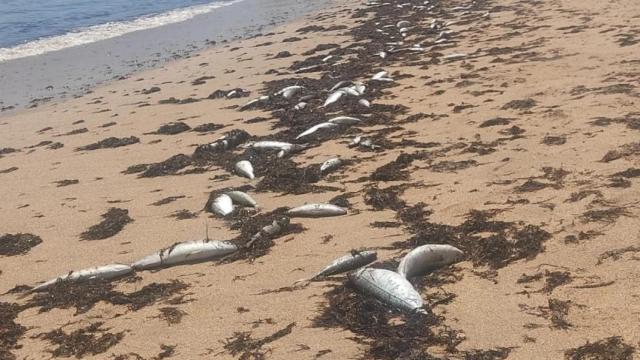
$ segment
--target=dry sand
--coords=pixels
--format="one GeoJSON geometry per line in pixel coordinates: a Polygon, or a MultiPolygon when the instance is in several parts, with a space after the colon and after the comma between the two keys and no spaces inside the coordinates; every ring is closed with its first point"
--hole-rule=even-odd
{"type": "MultiPolygon", "coordinates": [[[[2,358],[36,359],[78,354],[78,348],[62,348],[38,335],[60,329],[67,334],[100,322],[107,333],[77,340],[98,350],[77,356],[84,358],[239,358],[223,346],[239,331],[257,340],[296,325],[248,352],[265,353],[267,358],[334,359],[373,357],[366,333],[370,330],[312,326],[317,316],[328,308],[325,293],[344,283],[344,277],[312,284],[304,289],[259,294],[290,285],[352,249],[378,248],[380,261],[397,260],[415,243],[450,242],[466,250],[467,260],[421,279],[416,286],[437,317],[432,329],[442,343],[410,343],[415,355],[426,348],[435,358],[530,359],[561,359],[567,350],[615,336],[632,348],[640,343],[638,267],[640,196],[640,103],[640,3],[633,1],[562,0],[542,2],[500,0],[481,2],[468,12],[451,10],[457,3],[443,1],[436,13],[450,24],[452,43],[422,52],[393,54],[384,60],[372,55],[383,43],[400,38],[393,27],[384,28],[388,36],[375,32],[373,23],[394,24],[402,14],[418,27],[409,32],[406,43],[436,37],[426,32],[434,14],[395,6],[393,19],[355,10],[366,6],[339,0],[327,10],[263,36],[208,50],[190,58],[101,87],[86,96],[0,118],[1,147],[19,150],[0,157],[2,234],[32,233],[43,241],[22,255],[1,257],[0,292],[4,293],[18,285],[32,285],[71,270],[115,262],[127,263],[176,242],[204,238],[227,240],[239,234],[228,223],[202,210],[211,191],[259,182],[266,169],[253,182],[211,165],[202,173],[146,178],[121,173],[132,165],[156,163],[178,154],[192,155],[196,145],[212,141],[231,129],[242,129],[259,138],[290,138],[309,124],[278,123],[278,115],[290,119],[294,102],[285,106],[286,112],[255,110],[241,112],[235,107],[266,92],[264,81],[308,77],[316,80],[327,71],[353,70],[362,81],[383,68],[397,80],[391,84],[369,84],[365,96],[374,104],[370,111],[352,106],[330,108],[336,114],[350,115],[359,110],[368,123],[341,134],[328,134],[318,146],[291,157],[301,167],[320,163],[336,154],[356,161],[314,185],[336,187],[331,191],[296,194],[250,191],[265,211],[312,202],[324,202],[348,192],[351,205],[348,216],[322,219],[293,219],[306,230],[278,238],[265,256],[226,263],[211,262],[136,274],[140,277],[113,283],[113,289],[129,295],[152,283],[184,282],[187,288],[140,307],[100,302],[82,312],[70,307],[41,312],[41,306],[26,306],[14,319],[26,331],[13,342],[8,334],[9,303],[28,304],[33,295],[5,294],[2,298],[2,358]],[[358,65],[325,67],[323,71],[297,75],[288,68],[293,62],[335,50],[301,55],[320,44],[339,44],[336,61],[358,65]],[[114,236],[101,240],[80,239],[112,207],[126,209],[132,221],[114,236]],[[163,125],[180,119],[192,128],[209,122],[226,126],[206,134],[188,131],[173,135],[150,134],[163,125]],[[163,99],[205,98],[217,89],[249,89],[250,98],[207,100],[184,104],[158,104],[163,99]],[[132,137],[141,140],[133,145],[88,151],[75,149],[111,137],[132,137]],[[347,148],[348,141],[358,134],[374,138],[384,148],[377,152],[347,148]],[[399,199],[395,207],[383,202],[379,212],[371,204],[379,190],[395,186],[399,199]],[[413,160],[401,163],[374,180],[368,176],[403,153],[413,160]],[[170,324],[159,316],[166,307],[185,314],[179,323],[170,324]],[[351,28],[357,25],[360,44],[375,36],[374,46],[354,49],[351,28]],[[412,217],[402,211],[422,202],[426,213],[412,217]],[[309,25],[341,28],[303,33],[296,30],[309,25]],[[170,216],[183,209],[196,214],[182,221],[170,216]],[[173,195],[180,198],[159,207],[151,204],[173,195]],[[450,62],[443,57],[457,52],[467,56],[450,62]],[[215,77],[195,86],[191,83],[202,76],[215,77]],[[56,149],[39,144],[46,141],[65,145],[56,149]],[[385,228],[371,226],[372,222],[394,222],[385,228]],[[280,51],[289,51],[293,56],[273,59],[280,51]],[[478,210],[475,223],[467,219],[472,210],[478,210]],[[259,115],[269,121],[246,123],[259,115]],[[78,180],[60,187],[61,180],[78,180]],[[300,41],[282,42],[296,35],[300,41]],[[154,86],[160,91],[143,94],[154,86]]],[[[321,114],[324,93],[300,114],[321,114]]],[[[617,342],[618,353],[601,358],[625,359],[629,349],[617,342]]],[[[390,351],[376,353],[384,359],[409,354],[390,351]]],[[[380,315],[373,311],[364,318],[380,315]]]]}

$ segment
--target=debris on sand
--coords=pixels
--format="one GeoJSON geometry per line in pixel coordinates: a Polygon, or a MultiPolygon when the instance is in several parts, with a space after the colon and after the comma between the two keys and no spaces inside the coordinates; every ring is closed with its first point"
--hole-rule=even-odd
{"type": "Polygon", "coordinates": [[[497,117],[485,121],[480,124],[479,126],[480,128],[484,128],[494,126],[498,126],[509,125],[513,119],[511,118],[507,118],[497,117]]]}
{"type": "Polygon", "coordinates": [[[551,146],[556,146],[565,144],[567,140],[565,136],[545,136],[543,140],[542,141],[543,144],[551,146]]]}
{"type": "Polygon", "coordinates": [[[140,139],[134,136],[123,138],[110,137],[95,143],[80,147],[77,148],[76,151],[83,151],[113,148],[121,147],[130,145],[135,144],[140,142],[140,139]]]}
{"type": "Polygon", "coordinates": [[[528,98],[529,99],[519,100],[514,100],[510,101],[503,106],[502,109],[505,110],[511,109],[518,110],[527,110],[535,106],[536,105],[536,101],[532,99],[528,98]]]}
{"type": "Polygon", "coordinates": [[[10,256],[23,255],[29,252],[30,249],[42,243],[42,239],[38,236],[32,234],[24,233],[20,233],[16,234],[7,234],[0,236],[0,255],[5,256],[10,256]]]}
{"type": "Polygon", "coordinates": [[[463,161],[443,161],[435,164],[430,167],[430,170],[437,172],[455,172],[459,170],[463,170],[473,166],[477,166],[479,164],[474,160],[465,160],[463,161]]]}
{"type": "Polygon", "coordinates": [[[550,314],[550,318],[553,328],[558,329],[567,329],[572,326],[566,319],[569,313],[571,302],[570,300],[564,301],[556,299],[548,299],[548,305],[550,314]]]}
{"type": "Polygon", "coordinates": [[[136,311],[161,301],[167,301],[173,296],[183,293],[189,286],[181,281],[173,280],[167,283],[152,283],[143,287],[139,290],[131,293],[125,293],[113,290],[114,284],[105,280],[93,279],[81,283],[67,282],[58,282],[43,292],[37,293],[24,306],[28,308],[38,307],[40,312],[47,312],[53,309],[64,309],[75,308],[76,315],[85,313],[90,310],[98,303],[102,301],[110,304],[127,306],[129,310],[136,311]]]}
{"type": "Polygon", "coordinates": [[[225,125],[218,124],[212,123],[206,123],[197,126],[192,129],[192,131],[202,133],[209,132],[213,132],[221,129],[225,127],[225,125]]]}
{"type": "Polygon", "coordinates": [[[108,212],[102,215],[103,221],[98,224],[92,226],[86,231],[81,234],[81,238],[84,240],[103,240],[114,236],[122,230],[126,224],[133,222],[133,220],[128,215],[128,209],[111,208],[108,212]]]}
{"type": "Polygon", "coordinates": [[[600,161],[603,162],[609,162],[625,157],[640,155],[640,142],[631,143],[627,144],[621,146],[619,150],[613,150],[608,152],[600,161]]]}
{"type": "Polygon", "coordinates": [[[510,348],[505,348],[501,347],[496,349],[484,350],[472,350],[463,352],[463,360],[502,360],[507,359],[512,349],[510,348]]]}
{"type": "Polygon", "coordinates": [[[613,261],[617,261],[622,258],[622,255],[629,253],[635,253],[640,252],[640,246],[630,246],[618,249],[610,250],[605,252],[599,256],[597,264],[599,265],[603,263],[603,261],[611,258],[613,261]]]}
{"type": "Polygon", "coordinates": [[[607,224],[611,224],[615,223],[617,219],[623,216],[628,217],[634,216],[626,209],[622,207],[614,207],[616,206],[602,209],[589,210],[582,214],[581,217],[582,221],[586,223],[593,222],[599,222],[607,224]]]}
{"type": "Polygon", "coordinates": [[[372,206],[374,210],[379,211],[384,209],[399,210],[405,206],[405,202],[398,197],[405,190],[406,186],[393,186],[383,189],[379,189],[376,185],[366,190],[364,197],[365,204],[372,206]]]}
{"type": "Polygon", "coordinates": [[[168,204],[175,201],[179,199],[182,199],[186,197],[185,195],[180,195],[178,196],[170,196],[157,201],[151,204],[151,205],[156,206],[160,206],[168,204]]]}
{"type": "Polygon", "coordinates": [[[187,313],[175,307],[164,307],[159,309],[160,313],[157,317],[162,320],[166,321],[168,325],[179,324],[184,316],[188,314],[187,313]]]}
{"type": "Polygon", "coordinates": [[[398,156],[397,159],[389,163],[378,168],[371,174],[370,178],[375,181],[392,181],[409,180],[409,173],[406,169],[413,162],[414,158],[412,155],[403,153],[398,156]]]}
{"type": "Polygon", "coordinates": [[[295,321],[284,328],[266,337],[259,339],[253,339],[250,332],[235,332],[232,337],[229,338],[224,341],[224,349],[233,356],[239,355],[239,359],[243,360],[256,359],[264,359],[269,350],[266,351],[262,349],[264,345],[271,343],[290,334],[296,325],[295,321]]]}
{"type": "Polygon", "coordinates": [[[169,123],[162,126],[157,130],[152,134],[165,135],[174,135],[191,130],[191,127],[185,123],[180,121],[169,123]]]}
{"type": "Polygon", "coordinates": [[[633,360],[633,354],[636,352],[634,347],[625,343],[621,337],[617,336],[607,338],[592,343],[588,342],[584,345],[577,348],[567,350],[565,353],[565,359],[570,360],[633,360]]]}
{"type": "Polygon", "coordinates": [[[15,322],[15,319],[22,310],[18,304],[0,302],[0,359],[12,360],[17,358],[9,351],[19,348],[17,341],[23,336],[27,329],[23,326],[15,322]]]}
{"type": "Polygon", "coordinates": [[[76,330],[68,334],[61,329],[54,330],[50,332],[40,334],[36,337],[45,340],[59,347],[51,351],[53,357],[70,357],[74,356],[79,359],[86,355],[95,355],[103,353],[121,341],[124,337],[124,332],[114,333],[107,332],[110,329],[101,329],[103,322],[97,322],[87,327],[76,330]]]}
{"type": "Polygon", "coordinates": [[[138,177],[144,178],[148,178],[179,174],[178,173],[179,171],[191,165],[192,165],[192,160],[189,156],[182,154],[178,154],[164,161],[157,163],[152,164],[138,165],[135,170],[145,167],[143,171],[138,177]]]}
{"type": "Polygon", "coordinates": [[[13,172],[19,169],[20,168],[13,166],[15,167],[11,167],[6,169],[0,170],[0,174],[4,174],[13,172]]]}
{"type": "Polygon", "coordinates": [[[79,180],[75,179],[67,179],[63,180],[53,182],[58,185],[56,186],[58,187],[63,187],[78,184],[79,182],[79,180]]]}
{"type": "Polygon", "coordinates": [[[177,219],[175,220],[184,220],[193,219],[198,217],[198,213],[190,211],[186,209],[182,209],[174,212],[174,213],[168,216],[172,217],[177,219]]]}

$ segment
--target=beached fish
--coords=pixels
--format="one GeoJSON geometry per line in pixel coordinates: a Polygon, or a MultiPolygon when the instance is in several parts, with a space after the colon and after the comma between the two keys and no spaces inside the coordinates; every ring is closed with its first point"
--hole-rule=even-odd
{"type": "Polygon", "coordinates": [[[356,83],[350,88],[353,88],[360,96],[363,95],[366,89],[366,87],[364,84],[360,83],[356,83]]]}
{"type": "Polygon", "coordinates": [[[211,260],[225,256],[238,250],[237,246],[231,242],[223,241],[196,240],[178,243],[153,254],[147,256],[131,265],[136,270],[148,270],[177,265],[194,263],[211,260]]]}
{"type": "Polygon", "coordinates": [[[243,247],[247,248],[251,247],[254,242],[263,238],[268,238],[273,237],[281,233],[288,228],[291,220],[287,217],[283,216],[274,220],[271,224],[264,227],[257,233],[252,236],[250,240],[243,247]]]}
{"type": "Polygon", "coordinates": [[[400,21],[396,24],[397,29],[398,28],[401,28],[410,26],[412,24],[408,21],[404,20],[400,21]]]}
{"type": "Polygon", "coordinates": [[[243,206],[253,207],[257,207],[258,205],[257,203],[251,196],[244,192],[240,191],[231,191],[224,193],[231,198],[233,202],[243,206]]]}
{"type": "Polygon", "coordinates": [[[315,275],[309,278],[296,281],[296,283],[314,281],[329,276],[335,275],[360,268],[361,267],[369,264],[377,259],[377,253],[374,251],[352,251],[352,252],[336,259],[315,275]]]}
{"type": "Polygon", "coordinates": [[[250,179],[254,179],[255,178],[254,171],[252,164],[248,161],[247,160],[243,160],[238,162],[235,164],[235,169],[238,174],[242,176],[246,177],[250,179]]]}
{"type": "Polygon", "coordinates": [[[133,268],[131,266],[123,264],[110,264],[107,265],[72,271],[66,274],[50,280],[34,287],[31,291],[42,291],[52,286],[58,282],[66,281],[71,282],[80,282],[95,279],[110,280],[127,275],[133,272],[133,268]]]}
{"type": "Polygon", "coordinates": [[[225,151],[234,148],[239,145],[245,142],[249,139],[250,135],[246,131],[242,130],[234,129],[223,136],[217,140],[211,143],[198,146],[193,154],[197,156],[202,156],[207,154],[224,152],[225,151]]]}
{"type": "Polygon", "coordinates": [[[441,267],[452,264],[462,260],[464,256],[463,252],[455,247],[449,245],[437,244],[429,244],[415,248],[403,257],[398,267],[397,272],[406,278],[422,275],[441,267]]]}
{"type": "Polygon", "coordinates": [[[385,51],[381,51],[375,54],[378,55],[381,59],[385,59],[387,57],[387,53],[385,51]]]}
{"type": "Polygon", "coordinates": [[[333,55],[329,55],[322,59],[323,62],[327,62],[328,61],[334,57],[333,55]]]}
{"type": "Polygon", "coordinates": [[[384,269],[363,268],[348,275],[350,282],[360,290],[366,294],[370,295],[382,302],[398,309],[412,313],[427,313],[423,308],[423,301],[420,295],[414,288],[411,283],[398,273],[384,269]]]}
{"type": "Polygon", "coordinates": [[[443,57],[444,60],[453,61],[457,60],[464,59],[467,55],[463,53],[452,53],[454,54],[450,54],[443,57]]]}
{"type": "Polygon", "coordinates": [[[232,199],[227,194],[222,194],[215,199],[211,205],[211,211],[216,214],[221,216],[225,216],[231,213],[234,209],[232,199]]]}
{"type": "Polygon", "coordinates": [[[343,80],[334,85],[329,91],[330,92],[332,92],[340,88],[345,87],[351,86],[354,83],[352,82],[343,80]]]}
{"type": "Polygon", "coordinates": [[[361,123],[361,120],[357,118],[353,117],[343,116],[338,116],[328,120],[329,123],[333,123],[335,124],[351,126],[356,124],[361,123]]]}
{"type": "Polygon", "coordinates": [[[320,167],[320,172],[323,174],[327,173],[339,167],[343,162],[340,158],[337,157],[326,160],[320,167]]]}
{"type": "Polygon", "coordinates": [[[346,94],[344,91],[340,90],[333,92],[326,100],[323,106],[325,107],[336,102],[346,94]]]}
{"type": "Polygon", "coordinates": [[[369,108],[371,104],[370,103],[368,100],[364,99],[361,99],[357,102],[361,105],[365,107],[369,108]]]}
{"type": "Polygon", "coordinates": [[[349,95],[357,97],[358,97],[362,94],[357,90],[356,90],[355,86],[350,86],[352,87],[344,87],[339,89],[338,91],[342,91],[345,95],[349,95]]]}
{"type": "Polygon", "coordinates": [[[299,152],[309,147],[307,145],[297,144],[293,144],[285,142],[273,141],[260,141],[252,143],[245,146],[259,150],[279,150],[278,157],[282,157],[287,154],[292,153],[299,152]]]}
{"type": "Polygon", "coordinates": [[[325,129],[334,128],[338,126],[339,125],[334,123],[328,122],[324,122],[313,126],[300,134],[296,137],[296,139],[300,139],[301,138],[312,134],[321,129],[325,129]]]}
{"type": "Polygon", "coordinates": [[[294,106],[294,110],[299,111],[304,109],[308,104],[305,102],[299,102],[298,104],[294,106]]]}
{"type": "Polygon", "coordinates": [[[293,217],[325,217],[345,215],[347,212],[346,210],[338,206],[331,204],[307,204],[289,210],[287,214],[293,217]]]}
{"type": "Polygon", "coordinates": [[[374,80],[379,81],[383,81],[390,82],[395,81],[387,75],[389,75],[390,74],[386,71],[382,71],[373,75],[371,79],[374,80]]]}
{"type": "Polygon", "coordinates": [[[268,96],[260,96],[259,98],[252,100],[248,102],[244,105],[240,107],[240,110],[245,110],[262,102],[264,102],[270,99],[270,97],[268,96]]]}
{"type": "Polygon", "coordinates": [[[276,95],[280,95],[285,98],[288,99],[292,98],[294,96],[299,92],[305,89],[303,86],[293,85],[295,86],[289,86],[277,92],[276,95]]]}

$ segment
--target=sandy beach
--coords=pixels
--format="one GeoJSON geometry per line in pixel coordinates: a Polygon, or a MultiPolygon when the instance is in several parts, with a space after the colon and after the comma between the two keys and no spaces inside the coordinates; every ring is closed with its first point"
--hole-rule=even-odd
{"type": "Polygon", "coordinates": [[[632,359],[640,342],[638,263],[640,252],[640,88],[640,3],[633,1],[562,0],[541,2],[502,0],[459,2],[388,1],[380,4],[335,0],[326,8],[252,38],[230,42],[96,88],[82,97],[45,103],[36,108],[0,116],[0,260],[0,359],[45,359],[62,357],[99,359],[632,359]],[[378,259],[371,267],[395,270],[401,258],[414,247],[426,244],[451,244],[463,251],[465,260],[410,280],[424,301],[427,315],[402,313],[354,289],[345,273],[295,287],[295,281],[314,275],[333,260],[354,250],[376,250],[378,259]],[[47,291],[30,293],[30,287],[74,270],[115,263],[129,264],[178,242],[207,239],[233,242],[242,250],[222,259],[135,273],[119,279],[57,284],[47,291]],[[290,226],[245,248],[249,238],[291,208],[307,203],[332,203],[347,209],[347,215],[322,218],[290,218],[290,226]],[[256,209],[239,207],[224,218],[210,213],[209,200],[232,188],[248,192],[260,206],[256,209]],[[199,152],[198,148],[238,129],[248,132],[250,140],[222,153],[199,152]],[[255,151],[245,145],[266,139],[305,145],[304,149],[283,154],[255,151]],[[325,106],[331,88],[341,81],[360,82],[366,87],[361,95],[347,94],[325,106]],[[338,116],[357,117],[361,122],[324,129],[297,139],[305,129],[338,116]],[[233,167],[238,160],[252,161],[256,179],[239,177],[233,167]],[[345,161],[331,173],[320,173],[320,164],[335,156],[345,161]],[[305,88],[286,99],[277,91],[297,84],[305,88]],[[270,96],[248,107],[248,101],[270,96]]]}

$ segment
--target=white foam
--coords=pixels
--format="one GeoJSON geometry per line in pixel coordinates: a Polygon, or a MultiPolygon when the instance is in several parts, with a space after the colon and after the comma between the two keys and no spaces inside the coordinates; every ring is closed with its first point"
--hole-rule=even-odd
{"type": "Polygon", "coordinates": [[[165,25],[185,21],[199,15],[211,12],[216,9],[234,4],[243,0],[228,0],[230,1],[220,2],[183,8],[152,16],[142,17],[131,21],[121,22],[111,22],[80,29],[58,36],[43,38],[33,41],[8,48],[0,48],[0,62],[31,56],[33,56],[77,46],[124,35],[131,32],[159,27],[165,25]]]}

